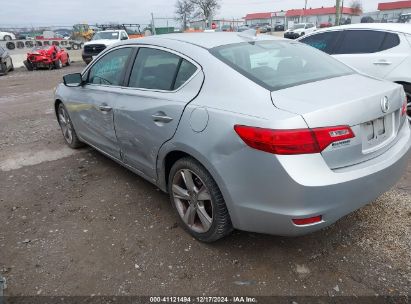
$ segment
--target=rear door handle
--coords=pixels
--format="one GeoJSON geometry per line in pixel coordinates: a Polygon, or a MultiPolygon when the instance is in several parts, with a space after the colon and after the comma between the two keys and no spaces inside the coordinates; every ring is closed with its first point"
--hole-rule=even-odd
{"type": "Polygon", "coordinates": [[[375,65],[391,65],[392,63],[388,61],[384,60],[382,60],[374,62],[375,65]]]}
{"type": "Polygon", "coordinates": [[[102,104],[104,105],[100,105],[99,108],[99,110],[103,112],[110,112],[112,109],[112,107],[102,104]]]}
{"type": "Polygon", "coordinates": [[[167,123],[171,122],[174,119],[170,117],[165,114],[166,113],[160,112],[162,113],[157,113],[152,115],[152,119],[156,122],[160,122],[167,123]]]}

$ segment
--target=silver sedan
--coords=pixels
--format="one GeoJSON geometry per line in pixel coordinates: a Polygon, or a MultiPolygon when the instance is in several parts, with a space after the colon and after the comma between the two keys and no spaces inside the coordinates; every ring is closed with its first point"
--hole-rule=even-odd
{"type": "Polygon", "coordinates": [[[243,33],[194,33],[165,35],[121,42],[104,50],[82,73],[66,75],[56,90],[55,111],[67,144],[74,149],[87,144],[168,192],[182,226],[197,239],[207,242],[215,241],[235,229],[289,236],[305,234],[330,225],[340,218],[370,202],[387,190],[400,178],[407,163],[411,142],[410,127],[406,120],[406,97],[402,86],[362,75],[320,51],[297,42],[243,33]]]}

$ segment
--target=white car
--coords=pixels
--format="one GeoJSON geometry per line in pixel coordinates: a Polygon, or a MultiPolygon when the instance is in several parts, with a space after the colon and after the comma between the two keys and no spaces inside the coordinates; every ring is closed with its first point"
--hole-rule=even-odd
{"type": "Polygon", "coordinates": [[[0,40],[8,41],[13,40],[17,39],[16,38],[16,37],[13,33],[7,32],[1,32],[0,30],[0,40]]]}
{"type": "Polygon", "coordinates": [[[411,121],[410,110],[411,112],[411,25],[407,24],[381,23],[382,24],[371,23],[366,24],[359,24],[347,25],[324,29],[298,39],[299,41],[312,46],[329,54],[346,64],[365,74],[395,82],[403,85],[407,95],[408,100],[407,111],[409,120],[411,121]]]}
{"type": "Polygon", "coordinates": [[[291,28],[284,32],[284,38],[295,39],[301,37],[305,35],[313,32],[317,29],[314,23],[298,23],[294,24],[291,28]]]}
{"type": "Polygon", "coordinates": [[[107,47],[117,42],[124,40],[128,40],[129,36],[125,30],[105,30],[107,31],[102,31],[95,33],[91,41],[84,43],[84,47],[82,55],[83,61],[88,65],[92,60],[95,57],[107,47]]]}

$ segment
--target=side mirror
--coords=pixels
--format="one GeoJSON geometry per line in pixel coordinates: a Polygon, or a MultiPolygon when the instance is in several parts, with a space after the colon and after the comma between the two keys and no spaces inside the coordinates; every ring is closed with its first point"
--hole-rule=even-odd
{"type": "Polygon", "coordinates": [[[82,85],[83,83],[83,81],[81,73],[72,73],[74,74],[70,74],[63,76],[64,85],[70,87],[77,87],[82,85]]]}

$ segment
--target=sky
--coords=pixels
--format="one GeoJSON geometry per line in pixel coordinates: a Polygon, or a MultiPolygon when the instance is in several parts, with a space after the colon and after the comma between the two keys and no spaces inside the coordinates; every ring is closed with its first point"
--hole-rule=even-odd
{"type": "MultiPolygon", "coordinates": [[[[114,22],[123,23],[132,23],[149,24],[152,12],[156,22],[156,26],[166,26],[167,19],[156,19],[159,18],[170,18],[169,23],[174,23],[174,8],[175,0],[70,0],[63,1],[61,0],[0,0],[1,5],[0,16],[0,26],[4,27],[9,26],[36,26],[59,25],[71,25],[77,23],[86,23],[90,24],[114,22]]],[[[247,13],[275,11],[304,7],[304,0],[220,0],[221,7],[216,16],[230,19],[244,17],[247,13]]],[[[364,11],[375,11],[379,2],[386,2],[391,0],[362,0],[364,11]]],[[[308,0],[308,7],[335,6],[335,0],[308,0]]],[[[345,0],[345,6],[348,6],[352,0],[345,0]]]]}

